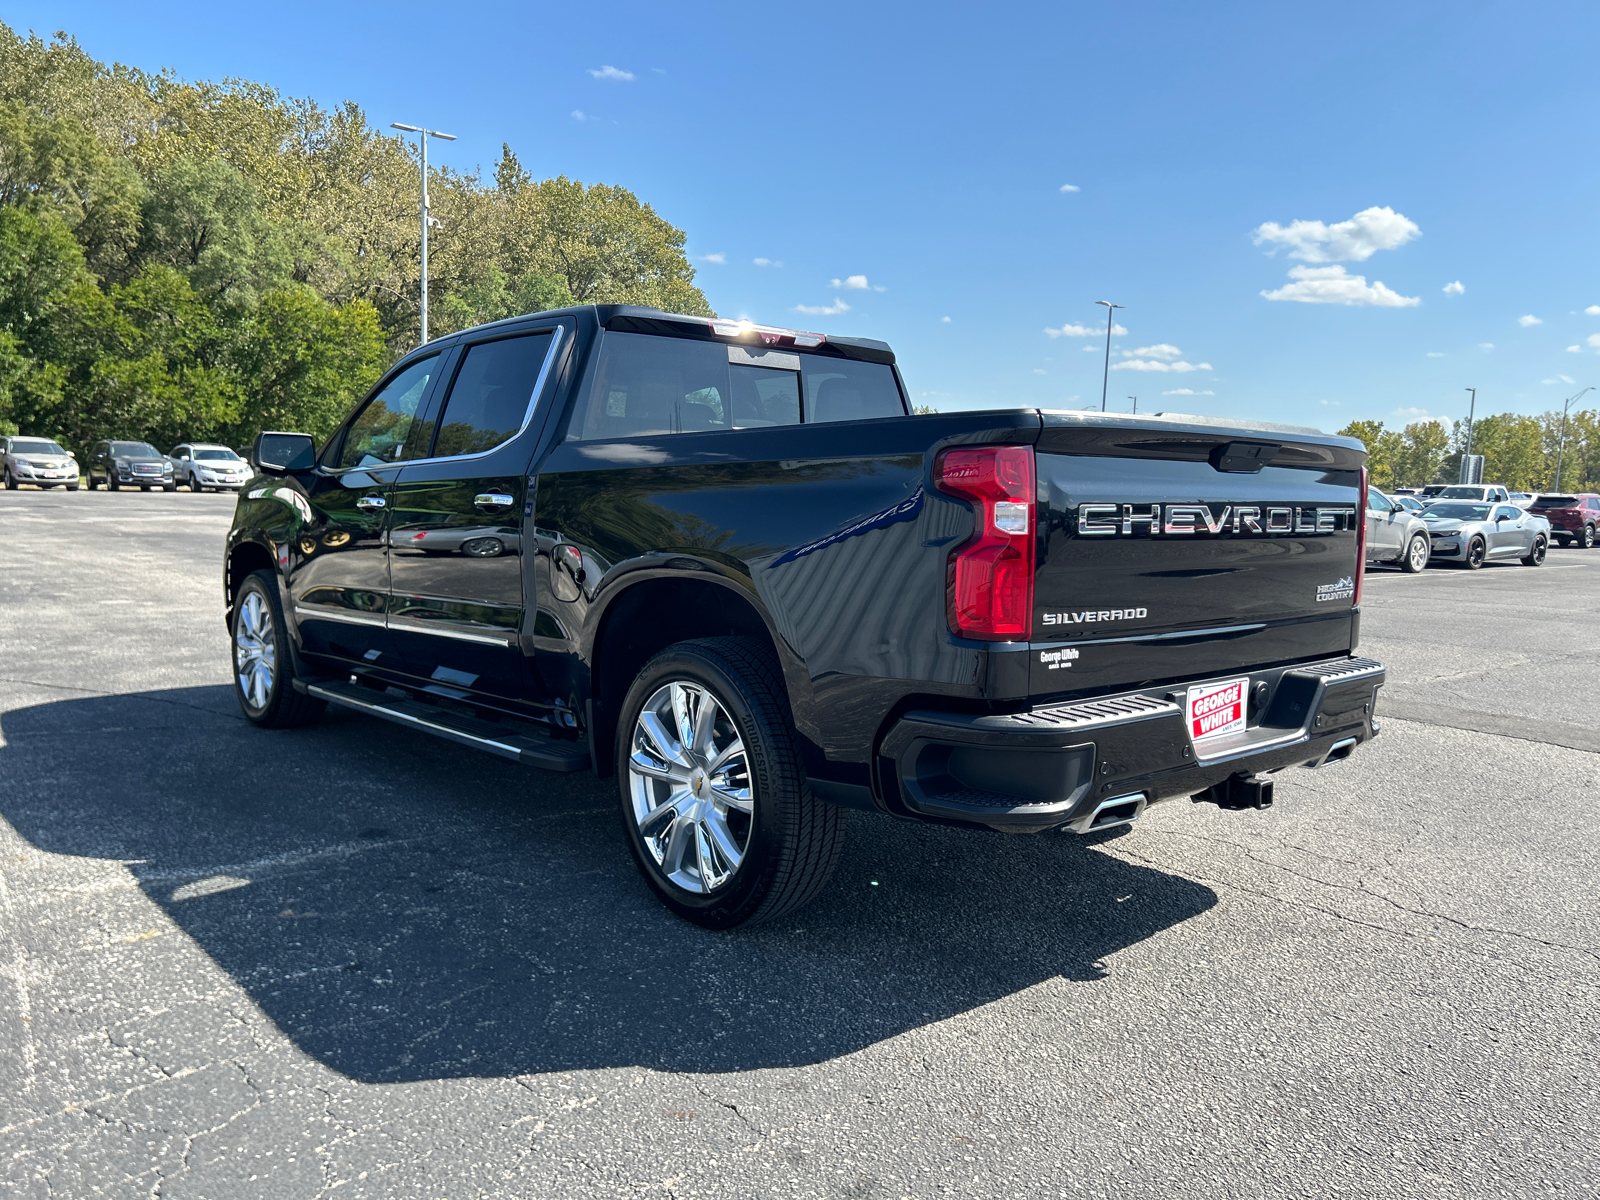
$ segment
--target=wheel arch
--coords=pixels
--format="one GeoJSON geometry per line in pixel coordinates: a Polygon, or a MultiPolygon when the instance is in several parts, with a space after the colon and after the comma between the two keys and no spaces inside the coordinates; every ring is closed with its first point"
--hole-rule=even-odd
{"type": "Polygon", "coordinates": [[[666,569],[634,572],[626,583],[614,589],[598,615],[591,615],[593,633],[587,640],[590,708],[588,716],[591,756],[597,774],[604,778],[614,774],[614,746],[621,703],[639,670],[658,652],[677,642],[703,637],[740,636],[755,639],[767,648],[781,674],[788,680],[791,655],[783,655],[768,616],[748,588],[715,572],[666,569]]]}
{"type": "Polygon", "coordinates": [[[251,574],[262,569],[275,570],[276,562],[271,550],[264,545],[253,540],[242,540],[235,543],[228,551],[225,567],[225,620],[230,631],[232,627],[232,614],[236,596],[245,579],[251,574]]]}

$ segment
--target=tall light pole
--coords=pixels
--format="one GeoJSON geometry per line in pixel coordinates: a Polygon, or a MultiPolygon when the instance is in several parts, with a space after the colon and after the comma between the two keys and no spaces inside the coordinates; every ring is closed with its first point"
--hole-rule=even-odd
{"type": "Polygon", "coordinates": [[[1564,403],[1560,439],[1558,446],[1558,462],[1553,489],[1559,494],[1564,454],[1564,443],[1567,424],[1568,410],[1572,404],[1593,387],[1591,386],[1583,389],[1564,403]]]}
{"type": "Polygon", "coordinates": [[[1476,389],[1471,386],[1463,390],[1468,390],[1472,397],[1469,415],[1465,455],[1470,457],[1471,453],[1476,389]]]}
{"type": "Polygon", "coordinates": [[[1136,416],[1137,410],[1137,396],[1130,396],[1129,398],[1133,403],[1132,413],[1136,416]]]}
{"type": "Polygon", "coordinates": [[[1124,307],[1120,305],[1101,300],[1095,302],[1108,308],[1108,319],[1105,354],[1105,367],[1103,377],[1102,406],[1102,412],[1106,412],[1106,405],[1109,371],[1109,352],[1112,334],[1114,311],[1124,307]]]}
{"type": "Polygon", "coordinates": [[[421,183],[420,198],[421,230],[420,328],[420,345],[428,341],[428,247],[429,224],[427,139],[431,137],[447,141],[456,141],[456,136],[419,127],[398,123],[391,123],[391,128],[419,135],[421,183]]]}

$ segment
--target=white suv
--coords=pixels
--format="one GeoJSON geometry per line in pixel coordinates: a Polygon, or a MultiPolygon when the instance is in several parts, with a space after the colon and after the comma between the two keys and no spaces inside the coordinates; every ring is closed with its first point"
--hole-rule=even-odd
{"type": "Polygon", "coordinates": [[[247,463],[233,450],[224,446],[196,443],[178,445],[167,456],[173,465],[175,485],[187,484],[192,491],[198,492],[208,489],[237,491],[247,482],[251,473],[247,463]]]}

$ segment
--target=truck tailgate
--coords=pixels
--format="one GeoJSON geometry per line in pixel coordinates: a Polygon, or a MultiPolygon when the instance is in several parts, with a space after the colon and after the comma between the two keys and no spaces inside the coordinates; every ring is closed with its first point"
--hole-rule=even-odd
{"type": "Polygon", "coordinates": [[[1347,653],[1355,641],[1354,595],[1359,574],[1358,523],[1366,513],[1359,496],[1362,452],[1348,440],[1282,427],[1234,427],[1204,419],[1169,421],[1046,412],[1037,451],[1041,537],[1035,582],[1030,694],[1042,696],[1149,684],[1347,653]]]}

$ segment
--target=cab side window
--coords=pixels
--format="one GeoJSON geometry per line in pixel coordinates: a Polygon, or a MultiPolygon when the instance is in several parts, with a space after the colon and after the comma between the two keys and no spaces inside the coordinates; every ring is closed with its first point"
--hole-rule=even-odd
{"type": "Polygon", "coordinates": [[[429,383],[440,362],[439,355],[433,355],[409,365],[390,380],[358,413],[347,429],[336,466],[340,469],[379,466],[396,461],[404,447],[429,383]]]}
{"type": "Polygon", "coordinates": [[[1374,488],[1369,488],[1367,505],[1369,509],[1375,512],[1385,513],[1390,511],[1394,507],[1389,500],[1374,488]]]}
{"type": "Polygon", "coordinates": [[[529,414],[540,373],[551,346],[552,330],[473,344],[467,348],[440,417],[432,457],[449,457],[479,453],[495,448],[520,432],[529,414]]]}

